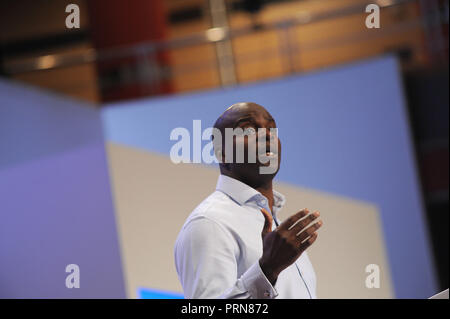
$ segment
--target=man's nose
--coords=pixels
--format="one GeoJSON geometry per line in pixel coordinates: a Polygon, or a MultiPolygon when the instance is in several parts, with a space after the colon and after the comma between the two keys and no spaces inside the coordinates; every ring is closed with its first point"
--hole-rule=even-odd
{"type": "Polygon", "coordinates": [[[257,141],[262,142],[264,141],[268,143],[274,142],[277,138],[278,134],[277,133],[277,129],[263,128],[259,128],[258,131],[257,137],[257,141]],[[263,139],[264,137],[264,140],[260,140],[263,139]]]}
{"type": "Polygon", "coordinates": [[[266,141],[270,141],[275,139],[277,136],[277,129],[275,128],[265,128],[265,131],[264,129],[266,136],[266,141]]]}

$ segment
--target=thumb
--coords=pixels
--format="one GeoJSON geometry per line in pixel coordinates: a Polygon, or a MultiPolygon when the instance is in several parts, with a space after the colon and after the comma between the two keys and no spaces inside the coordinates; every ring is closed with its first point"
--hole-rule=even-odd
{"type": "Polygon", "coordinates": [[[263,241],[265,237],[265,236],[271,232],[272,230],[272,225],[273,219],[271,215],[268,211],[263,208],[262,207],[261,211],[264,216],[265,220],[264,226],[261,234],[263,241]]]}

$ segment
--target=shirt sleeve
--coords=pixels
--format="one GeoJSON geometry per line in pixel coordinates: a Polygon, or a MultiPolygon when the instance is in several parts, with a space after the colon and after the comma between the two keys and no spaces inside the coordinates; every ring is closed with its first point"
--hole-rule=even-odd
{"type": "Polygon", "coordinates": [[[275,298],[278,294],[261,269],[258,260],[251,266],[238,279],[237,270],[238,245],[232,235],[222,226],[216,222],[205,217],[201,217],[190,221],[182,230],[175,245],[175,261],[178,275],[183,287],[185,298],[191,299],[198,298],[217,298],[262,299],[275,298]]]}

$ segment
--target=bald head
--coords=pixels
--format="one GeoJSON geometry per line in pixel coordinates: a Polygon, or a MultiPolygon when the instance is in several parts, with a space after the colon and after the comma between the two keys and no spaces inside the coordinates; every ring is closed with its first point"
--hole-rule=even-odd
{"type": "MultiPolygon", "coordinates": [[[[269,144],[274,143],[278,145],[277,158],[276,162],[278,167],[273,174],[260,175],[260,166],[267,166],[267,163],[255,162],[248,161],[243,163],[233,159],[232,163],[225,163],[225,149],[226,129],[241,129],[245,132],[254,132],[264,128],[267,132],[276,127],[275,121],[269,112],[261,105],[251,102],[241,102],[232,105],[225,110],[216,121],[214,125],[215,129],[220,131],[223,140],[213,140],[216,157],[221,160],[220,167],[221,173],[242,181],[248,185],[255,186],[268,179],[274,177],[279,167],[279,158],[281,145],[278,139],[270,141],[271,133],[266,133],[267,143],[262,142],[267,145],[269,150],[269,144]]],[[[237,150],[240,145],[244,150],[244,158],[248,159],[249,150],[249,146],[258,148],[260,147],[256,145],[261,140],[256,133],[256,141],[251,141],[246,135],[234,137],[233,142],[233,149],[237,150]]],[[[236,152],[230,155],[235,156],[236,152]]]]}
{"type": "Polygon", "coordinates": [[[248,117],[255,117],[260,116],[264,117],[268,120],[274,121],[272,117],[268,111],[262,106],[258,104],[251,102],[240,102],[229,106],[216,121],[213,127],[220,130],[223,136],[225,128],[235,128],[239,122],[248,117]]]}

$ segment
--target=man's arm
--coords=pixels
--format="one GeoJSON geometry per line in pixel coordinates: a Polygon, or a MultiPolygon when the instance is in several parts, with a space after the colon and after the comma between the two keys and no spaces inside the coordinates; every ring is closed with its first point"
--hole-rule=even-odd
{"type": "Polygon", "coordinates": [[[272,216],[265,209],[261,210],[265,218],[265,223],[262,231],[263,253],[260,259],[251,266],[241,277],[237,279],[237,262],[238,248],[235,240],[228,231],[214,221],[204,217],[193,220],[183,229],[175,247],[175,260],[178,274],[183,287],[186,298],[275,298],[277,293],[274,287],[279,275],[283,270],[296,261],[305,250],[313,244],[317,237],[317,231],[322,225],[322,221],[309,225],[320,215],[317,211],[311,214],[305,209],[291,216],[272,232],[272,216]]]}
{"type": "Polygon", "coordinates": [[[238,245],[230,233],[215,221],[202,217],[191,221],[182,231],[175,246],[175,261],[177,270],[186,298],[254,298],[259,299],[277,297],[277,292],[264,274],[258,261],[253,264],[239,279],[237,275],[237,265],[238,245]]]}

